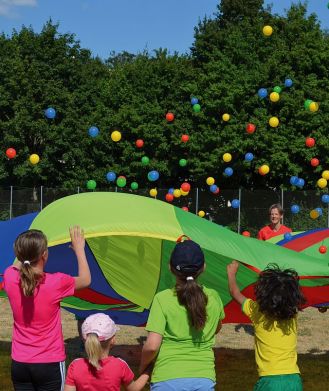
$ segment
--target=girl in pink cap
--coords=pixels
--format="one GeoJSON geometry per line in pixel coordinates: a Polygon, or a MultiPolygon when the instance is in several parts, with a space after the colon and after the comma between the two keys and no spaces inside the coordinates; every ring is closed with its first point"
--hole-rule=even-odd
{"type": "Polygon", "coordinates": [[[75,290],[87,287],[92,282],[84,248],[85,242],[83,231],[78,226],[70,228],[71,246],[76,255],[78,263],[78,277],[73,277],[63,273],[47,273],[43,271],[48,258],[47,239],[43,232],[36,230],[28,230],[17,237],[14,244],[14,249],[18,262],[6,269],[4,276],[4,288],[7,293],[13,313],[14,323],[12,342],[12,366],[11,375],[15,391],[63,391],[65,374],[65,354],[60,315],[60,301],[67,296],[72,296],[75,290]]]}
{"type": "Polygon", "coordinates": [[[120,391],[122,385],[128,391],[139,391],[143,389],[149,378],[148,373],[144,373],[134,382],[134,374],[126,362],[121,359],[108,355],[115,342],[115,334],[118,329],[113,321],[108,315],[102,313],[98,313],[87,317],[82,326],[82,335],[85,341],[85,348],[88,359],[80,358],[75,360],[69,365],[64,391],[120,391]]]}

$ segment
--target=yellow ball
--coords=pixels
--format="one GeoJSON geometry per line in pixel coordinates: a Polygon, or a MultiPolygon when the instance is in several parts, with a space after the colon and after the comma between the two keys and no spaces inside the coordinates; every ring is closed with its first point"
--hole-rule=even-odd
{"type": "Polygon", "coordinates": [[[179,198],[181,195],[181,190],[179,189],[175,189],[173,193],[173,194],[175,198],[179,198]]]}
{"type": "Polygon", "coordinates": [[[311,210],[310,213],[310,217],[313,219],[315,219],[319,217],[319,215],[318,211],[314,210],[311,210]]]}
{"type": "Polygon", "coordinates": [[[319,109],[319,104],[316,102],[312,102],[309,106],[309,110],[312,112],[317,112],[319,109]]]}
{"type": "Polygon", "coordinates": [[[153,188],[151,189],[150,189],[149,193],[151,197],[156,197],[158,192],[157,193],[157,189],[153,188]]]}
{"type": "Polygon", "coordinates": [[[270,126],[275,128],[276,127],[279,125],[279,119],[276,117],[271,117],[269,120],[269,124],[270,126]]]}
{"type": "Polygon", "coordinates": [[[265,175],[269,173],[270,169],[268,165],[262,165],[259,170],[261,174],[265,175]]]}
{"type": "Polygon", "coordinates": [[[39,155],[37,154],[32,154],[31,156],[30,154],[29,160],[32,165],[35,165],[39,163],[40,159],[39,155]]]}
{"type": "Polygon", "coordinates": [[[267,25],[263,27],[263,34],[266,36],[271,36],[273,32],[273,28],[271,26],[267,25]]]}
{"type": "Polygon", "coordinates": [[[222,116],[223,121],[227,122],[228,121],[230,120],[230,115],[228,113],[224,113],[222,116]]]}
{"type": "Polygon", "coordinates": [[[205,212],[202,210],[201,209],[198,213],[198,216],[202,218],[205,216],[205,212]]]}
{"type": "Polygon", "coordinates": [[[270,95],[270,99],[272,102],[276,102],[279,101],[280,97],[279,93],[275,92],[272,92],[270,95]]]}
{"type": "Polygon", "coordinates": [[[121,140],[121,136],[122,137],[120,132],[118,131],[113,131],[111,134],[111,139],[115,142],[117,142],[121,140]]]}
{"type": "Polygon", "coordinates": [[[223,154],[223,161],[226,162],[230,162],[232,159],[232,155],[230,153],[227,153],[223,154]]]}
{"type": "Polygon", "coordinates": [[[212,185],[215,183],[215,179],[212,177],[208,177],[206,180],[207,185],[211,186],[212,185]]]}
{"type": "Polygon", "coordinates": [[[322,178],[323,178],[327,180],[329,180],[329,170],[324,170],[322,173],[322,178]]]}
{"type": "Polygon", "coordinates": [[[317,186],[322,189],[326,187],[327,187],[327,180],[324,178],[320,178],[317,182],[317,186]]]}
{"type": "Polygon", "coordinates": [[[188,191],[186,192],[181,189],[180,190],[182,196],[186,196],[190,193],[188,191]]]}

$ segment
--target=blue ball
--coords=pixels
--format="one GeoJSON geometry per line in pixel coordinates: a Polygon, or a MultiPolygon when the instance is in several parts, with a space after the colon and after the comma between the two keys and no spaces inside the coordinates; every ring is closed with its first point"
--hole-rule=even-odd
{"type": "Polygon", "coordinates": [[[224,171],[224,175],[228,176],[229,177],[233,175],[233,169],[230,167],[226,167],[224,171]]]}
{"type": "Polygon", "coordinates": [[[329,203],[329,195],[327,194],[323,194],[321,198],[322,202],[325,203],[329,203]]]}
{"type": "Polygon", "coordinates": [[[301,189],[305,184],[305,180],[301,178],[298,178],[298,181],[296,186],[300,187],[301,189]]]}
{"type": "Polygon", "coordinates": [[[299,213],[300,209],[301,208],[297,205],[295,204],[291,206],[291,211],[294,215],[295,214],[299,213]]]}
{"type": "Polygon", "coordinates": [[[268,94],[267,89],[263,88],[260,88],[258,91],[258,95],[261,99],[265,99],[263,98],[267,97],[268,94]]]}
{"type": "Polygon", "coordinates": [[[209,187],[209,188],[212,193],[215,193],[217,190],[218,186],[214,184],[209,187]]]}
{"type": "Polygon", "coordinates": [[[249,162],[253,160],[254,159],[254,155],[251,153],[249,152],[245,154],[245,160],[249,162]]]}
{"type": "Polygon", "coordinates": [[[231,202],[231,207],[235,209],[239,208],[240,204],[240,201],[237,199],[233,199],[231,202]]]}
{"type": "Polygon", "coordinates": [[[193,105],[198,104],[199,100],[195,97],[192,97],[191,100],[191,104],[193,105]]]}
{"type": "Polygon", "coordinates": [[[88,131],[89,136],[95,138],[93,137],[97,137],[99,133],[99,129],[95,126],[91,126],[88,131]]]}
{"type": "Polygon", "coordinates": [[[174,188],[169,188],[168,192],[169,194],[173,194],[174,192],[174,188]]]}
{"type": "Polygon", "coordinates": [[[54,108],[50,107],[49,109],[48,107],[45,111],[45,116],[49,119],[54,119],[56,116],[56,112],[54,108]]]}
{"type": "Polygon", "coordinates": [[[292,86],[293,85],[293,81],[289,78],[285,79],[285,84],[284,82],[286,88],[287,86],[288,88],[292,86]]]}
{"type": "Polygon", "coordinates": [[[323,211],[322,208],[318,207],[314,209],[318,212],[319,216],[322,216],[323,215],[323,211]]]}
{"type": "Polygon", "coordinates": [[[107,178],[108,182],[114,182],[116,179],[116,174],[113,172],[108,172],[106,175],[106,180],[107,178]]]}
{"type": "Polygon", "coordinates": [[[284,239],[287,240],[291,240],[292,238],[292,234],[289,232],[288,232],[284,234],[284,239]]]}
{"type": "Polygon", "coordinates": [[[296,176],[291,176],[290,179],[290,184],[294,186],[297,186],[298,182],[298,179],[300,179],[296,176]]]}
{"type": "Polygon", "coordinates": [[[148,180],[151,181],[155,181],[159,179],[159,172],[155,170],[153,170],[149,172],[148,175],[148,180]]]}

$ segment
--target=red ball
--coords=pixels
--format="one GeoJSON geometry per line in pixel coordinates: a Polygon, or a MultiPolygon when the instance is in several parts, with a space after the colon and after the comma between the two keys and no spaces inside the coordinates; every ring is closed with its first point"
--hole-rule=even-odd
{"type": "Polygon", "coordinates": [[[144,141],[141,139],[137,139],[135,143],[137,148],[142,148],[144,145],[144,141]]]}
{"type": "Polygon", "coordinates": [[[214,195],[216,195],[220,193],[220,189],[217,187],[216,191],[213,192],[214,195]]]}
{"type": "Polygon", "coordinates": [[[182,182],[181,189],[185,192],[189,192],[191,187],[189,183],[188,182],[184,182],[183,184],[182,182]]]}
{"type": "Polygon", "coordinates": [[[187,134],[183,134],[181,137],[181,141],[185,143],[189,141],[189,136],[187,134]]]}
{"type": "Polygon", "coordinates": [[[261,167],[260,166],[258,169],[258,173],[263,176],[267,175],[262,171],[261,167]]]}
{"type": "Polygon", "coordinates": [[[243,230],[242,235],[246,237],[250,237],[251,235],[249,231],[244,231],[243,230]]]}
{"type": "Polygon", "coordinates": [[[169,112],[166,114],[166,119],[168,122],[172,122],[173,121],[175,117],[173,113],[169,112]]]}
{"type": "Polygon", "coordinates": [[[16,150],[13,148],[8,148],[6,151],[6,156],[10,159],[15,158],[16,154],[16,150]]]}
{"type": "Polygon", "coordinates": [[[248,134],[250,134],[254,133],[256,129],[256,125],[252,124],[253,123],[248,123],[246,127],[246,130],[248,134]]]}
{"type": "Polygon", "coordinates": [[[319,165],[319,160],[317,158],[313,158],[310,160],[311,166],[316,167],[319,165]]]}
{"type": "Polygon", "coordinates": [[[322,244],[319,248],[319,252],[322,254],[325,254],[327,251],[327,247],[323,245],[322,244]]]}
{"type": "Polygon", "coordinates": [[[183,210],[187,212],[189,211],[188,207],[184,207],[186,206],[182,207],[182,211],[183,210]]]}
{"type": "Polygon", "coordinates": [[[167,193],[165,197],[166,201],[168,202],[172,202],[174,198],[174,196],[172,194],[168,193],[167,193]]]}
{"type": "Polygon", "coordinates": [[[314,147],[315,143],[315,139],[311,137],[307,137],[305,141],[305,145],[310,148],[313,147],[314,147]]]}

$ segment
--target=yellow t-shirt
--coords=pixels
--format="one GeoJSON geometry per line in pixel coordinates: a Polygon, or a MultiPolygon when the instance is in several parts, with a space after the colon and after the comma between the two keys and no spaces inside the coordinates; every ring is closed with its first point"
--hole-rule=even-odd
{"type": "Polygon", "coordinates": [[[255,335],[255,355],[259,376],[279,375],[300,373],[297,363],[297,353],[296,349],[297,343],[297,317],[286,321],[278,321],[267,319],[260,311],[257,302],[247,298],[242,305],[242,310],[251,320],[254,327],[255,335]]]}

